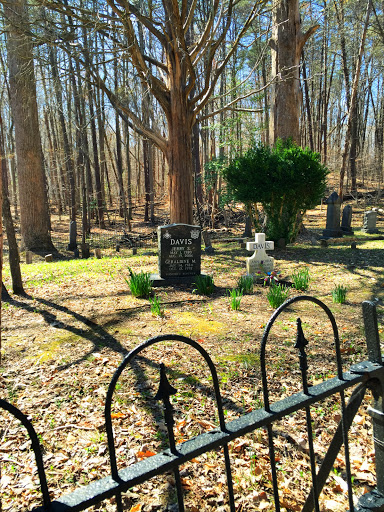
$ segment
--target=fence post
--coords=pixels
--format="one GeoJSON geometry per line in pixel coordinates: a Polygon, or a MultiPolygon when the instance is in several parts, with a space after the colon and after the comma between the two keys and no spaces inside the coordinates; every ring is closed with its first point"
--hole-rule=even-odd
{"type": "Polygon", "coordinates": [[[378,329],[378,324],[376,308],[376,303],[369,301],[364,301],[362,304],[366,340],[368,352],[368,357],[371,362],[382,364],[382,358],[380,346],[380,341],[378,329]]]}
{"type": "MultiPolygon", "coordinates": [[[[376,495],[375,504],[375,508],[378,506],[377,510],[384,510],[383,506],[384,490],[384,410],[383,395],[384,379],[380,378],[380,385],[374,390],[374,400],[373,407],[370,407],[368,411],[372,418],[375,455],[376,475],[376,488],[379,496],[376,495]]],[[[382,358],[380,346],[380,339],[378,329],[378,324],[376,306],[375,302],[364,301],[362,305],[366,340],[369,360],[374,363],[382,365],[382,358]]],[[[373,498],[376,493],[370,493],[373,498]]]]}

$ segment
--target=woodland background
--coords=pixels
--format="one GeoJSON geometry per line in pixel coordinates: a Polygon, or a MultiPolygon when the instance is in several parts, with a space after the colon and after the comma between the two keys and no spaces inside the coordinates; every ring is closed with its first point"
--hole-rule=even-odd
{"type": "MultiPolygon", "coordinates": [[[[25,208],[26,225],[21,218],[21,231],[30,233],[38,223],[46,234],[34,239],[23,238],[24,248],[50,248],[50,213],[68,214],[71,220],[80,219],[85,232],[90,232],[91,221],[103,228],[118,216],[129,231],[133,207],[145,204],[143,221],[155,222],[157,204],[168,202],[171,192],[168,186],[169,150],[164,143],[172,144],[169,116],[155,90],[160,82],[167,84],[170,98],[178,87],[166,67],[169,54],[156,30],[167,34],[165,13],[170,12],[167,2],[159,3],[155,0],[128,2],[79,2],[68,6],[67,2],[2,1],[0,61],[1,94],[0,99],[2,164],[5,196],[9,197],[14,219],[25,208]],[[24,163],[21,156],[15,157],[19,124],[24,127],[24,163]],[[26,126],[25,115],[33,110],[34,95],[37,106],[34,124],[26,126]],[[41,147],[43,173],[30,165],[39,157],[41,147]]],[[[287,69],[274,77],[273,48],[286,45],[283,34],[276,34],[276,22],[287,26],[282,9],[296,9],[300,15],[298,27],[306,41],[295,42],[298,61],[299,99],[295,102],[300,122],[297,142],[321,153],[322,160],[330,169],[329,186],[355,195],[366,188],[380,192],[383,180],[383,122],[384,118],[383,67],[384,34],[383,2],[366,0],[253,2],[245,0],[235,4],[200,2],[179,5],[193,13],[189,31],[182,34],[192,42],[206,40],[200,57],[194,61],[193,90],[188,91],[188,100],[207,95],[188,127],[192,134],[194,220],[213,222],[221,201],[223,185],[217,164],[242,152],[253,141],[272,142],[280,133],[271,133],[271,117],[277,101],[274,85],[287,69]],[[205,48],[215,46],[216,54],[205,48]]],[[[287,117],[283,121],[289,134],[291,120],[287,117]]],[[[293,77],[281,80],[283,89],[293,77]]]]}

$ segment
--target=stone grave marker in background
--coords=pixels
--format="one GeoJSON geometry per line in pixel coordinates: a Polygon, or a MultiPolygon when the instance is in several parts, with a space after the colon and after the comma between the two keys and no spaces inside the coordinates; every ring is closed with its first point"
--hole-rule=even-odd
{"type": "Polygon", "coordinates": [[[343,210],[342,216],[341,227],[342,233],[348,235],[352,235],[353,231],[351,227],[352,215],[352,206],[350,205],[346,205],[343,210]]]}
{"type": "Polygon", "coordinates": [[[76,221],[71,221],[70,224],[70,229],[69,236],[70,240],[67,248],[69,249],[67,250],[74,251],[77,247],[77,226],[76,221]]]}
{"type": "Polygon", "coordinates": [[[251,217],[248,215],[247,214],[245,221],[245,226],[244,231],[242,235],[243,237],[247,237],[248,238],[252,236],[252,224],[251,217]]]}
{"type": "Polygon", "coordinates": [[[165,286],[175,284],[189,284],[194,282],[197,276],[201,274],[201,230],[200,226],[184,224],[173,224],[158,227],[158,265],[159,273],[150,275],[153,286],[165,286]]]}
{"type": "Polygon", "coordinates": [[[205,230],[206,231],[202,231],[202,236],[204,241],[205,247],[204,252],[207,254],[214,254],[214,249],[212,246],[210,234],[205,230]]]}
{"type": "Polygon", "coordinates": [[[371,234],[378,233],[378,230],[376,226],[377,218],[377,211],[371,210],[372,211],[368,211],[364,212],[363,222],[363,226],[362,231],[371,234]]]}
{"type": "Polygon", "coordinates": [[[326,227],[323,231],[323,237],[328,238],[342,237],[343,233],[340,227],[340,211],[341,201],[337,193],[333,192],[329,197],[326,202],[327,206],[327,212],[326,227]]]}
{"type": "Polygon", "coordinates": [[[254,251],[254,255],[246,259],[247,275],[255,275],[259,272],[272,272],[274,269],[274,258],[267,255],[265,251],[274,249],[274,241],[265,241],[265,233],[255,233],[255,242],[247,242],[246,247],[247,251],[254,251]]]}

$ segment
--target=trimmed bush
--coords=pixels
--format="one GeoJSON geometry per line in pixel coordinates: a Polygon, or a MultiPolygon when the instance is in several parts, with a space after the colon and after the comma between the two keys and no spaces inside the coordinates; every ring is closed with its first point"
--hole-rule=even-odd
{"type": "MultiPolygon", "coordinates": [[[[249,212],[254,204],[260,203],[267,218],[265,231],[267,238],[276,242],[281,239],[291,243],[295,238],[300,226],[302,217],[307,209],[315,207],[324,195],[326,188],[326,177],[329,171],[320,161],[320,155],[307,148],[303,149],[289,139],[285,141],[278,140],[273,147],[262,144],[254,146],[243,155],[235,159],[223,171],[223,175],[227,183],[229,196],[236,200],[245,203],[249,212]]],[[[256,229],[261,229],[256,220],[256,229]]]]}

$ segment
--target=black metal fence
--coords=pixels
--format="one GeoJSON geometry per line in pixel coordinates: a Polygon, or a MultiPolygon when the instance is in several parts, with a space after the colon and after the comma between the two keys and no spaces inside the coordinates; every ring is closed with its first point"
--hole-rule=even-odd
{"type": "Polygon", "coordinates": [[[277,512],[282,508],[280,501],[278,471],[275,454],[274,425],[277,421],[297,411],[305,410],[308,438],[312,488],[302,509],[303,512],[320,511],[319,497],[342,446],[344,451],[349,509],[356,512],[369,511],[384,511],[384,408],[383,401],[384,369],[381,352],[375,302],[363,302],[363,313],[368,354],[368,359],[350,367],[349,371],[343,372],[339,336],[335,319],[328,307],[318,299],[307,296],[299,296],[290,299],[274,312],[265,329],[261,344],[260,355],[264,406],[226,423],[216,368],[206,350],[198,343],[189,338],[178,335],[163,335],[149,339],[130,352],[119,366],[110,383],[105,402],[105,423],[109,450],[110,474],[58,499],[51,501],[39,439],[31,423],[24,414],[10,403],[0,399],[0,406],[18,419],[27,430],[36,459],[43,505],[33,510],[47,512],[80,511],[115,496],[117,511],[123,510],[122,493],[133,487],[167,471],[174,473],[179,511],[184,511],[182,483],[179,470],[181,465],[208,451],[223,447],[224,453],[228,500],[231,512],[236,510],[228,445],[232,441],[259,428],[267,429],[268,434],[270,469],[272,477],[274,508],[277,512]],[[160,384],[155,398],[163,403],[164,416],[167,429],[169,448],[123,469],[118,471],[111,408],[113,396],[122,371],[145,349],[163,341],[176,341],[188,345],[200,353],[208,366],[212,381],[219,421],[219,427],[180,444],[175,443],[173,408],[169,397],[177,391],[168,381],[164,364],[160,364],[160,384]],[[266,368],[266,349],[271,329],[280,314],[293,304],[302,301],[308,301],[323,309],[329,320],[333,334],[333,343],[337,369],[337,375],[315,385],[309,385],[307,360],[308,342],[304,335],[301,319],[297,319],[296,347],[299,356],[302,391],[271,404],[270,385],[266,368]],[[377,486],[375,490],[365,494],[357,501],[353,494],[353,479],[349,457],[349,430],[368,389],[373,394],[373,403],[369,410],[373,425],[377,486]],[[341,420],[320,466],[313,442],[311,406],[326,398],[339,395],[341,406],[341,420]],[[344,392],[353,389],[347,404],[344,392]]]}

